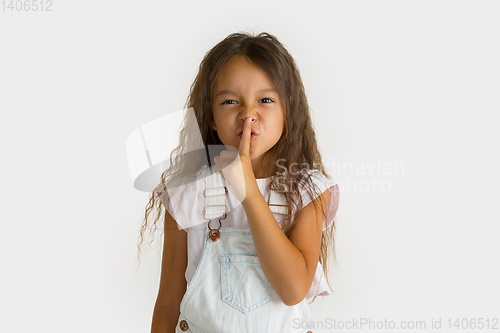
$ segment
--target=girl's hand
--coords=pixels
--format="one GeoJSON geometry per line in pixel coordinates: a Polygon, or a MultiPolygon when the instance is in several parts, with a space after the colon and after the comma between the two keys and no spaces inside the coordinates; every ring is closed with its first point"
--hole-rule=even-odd
{"type": "Polygon", "coordinates": [[[250,155],[251,129],[251,117],[248,117],[245,121],[239,148],[238,152],[234,147],[226,146],[226,151],[222,151],[219,156],[214,158],[216,165],[213,169],[217,172],[222,171],[224,179],[226,180],[227,185],[231,187],[237,199],[242,203],[248,195],[250,195],[256,191],[260,192],[257,185],[251,162],[250,155]]]}

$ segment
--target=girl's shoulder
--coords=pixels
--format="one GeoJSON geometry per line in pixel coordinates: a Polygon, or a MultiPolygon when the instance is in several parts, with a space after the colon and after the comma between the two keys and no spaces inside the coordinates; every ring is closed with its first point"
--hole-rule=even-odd
{"type": "Polygon", "coordinates": [[[203,205],[200,197],[205,187],[205,171],[208,165],[203,165],[195,172],[176,180],[167,186],[167,190],[160,195],[160,199],[165,207],[181,227],[185,229],[192,226],[192,222],[191,217],[198,213],[199,207],[203,205]]]}
{"type": "Polygon", "coordinates": [[[326,191],[329,191],[329,201],[327,202],[326,217],[323,222],[323,230],[324,230],[331,226],[336,217],[339,204],[340,194],[339,187],[336,181],[331,179],[326,176],[319,170],[307,170],[307,175],[304,180],[299,184],[298,188],[302,201],[302,207],[306,206],[326,191]]]}

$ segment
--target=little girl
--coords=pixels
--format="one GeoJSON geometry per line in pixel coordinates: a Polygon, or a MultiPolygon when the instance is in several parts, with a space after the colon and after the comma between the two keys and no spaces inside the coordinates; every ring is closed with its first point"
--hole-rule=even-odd
{"type": "Polygon", "coordinates": [[[312,332],[313,324],[307,299],[318,295],[325,296],[331,292],[323,270],[327,265],[328,246],[333,244],[333,224],[339,204],[339,186],[331,181],[322,165],[303,85],[293,58],[275,36],[265,33],[254,36],[237,32],[228,36],[208,52],[201,63],[186,104],[193,111],[186,113],[184,126],[180,133],[180,144],[170,157],[171,166],[162,174],[162,181],[151,195],[140,236],[142,240],[150,211],[156,206],[158,213],[154,222],[165,212],[163,256],[159,290],[152,321],[152,332],[186,332],[217,333],[232,332],[273,333],[312,332]]]}

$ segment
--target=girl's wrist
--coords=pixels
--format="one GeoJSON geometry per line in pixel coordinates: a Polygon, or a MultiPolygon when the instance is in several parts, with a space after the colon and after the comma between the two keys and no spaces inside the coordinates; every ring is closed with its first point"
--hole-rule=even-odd
{"type": "Polygon", "coordinates": [[[261,195],[261,193],[256,180],[255,178],[246,182],[246,195],[242,203],[243,203],[249,199],[254,198],[258,195],[261,195]]]}

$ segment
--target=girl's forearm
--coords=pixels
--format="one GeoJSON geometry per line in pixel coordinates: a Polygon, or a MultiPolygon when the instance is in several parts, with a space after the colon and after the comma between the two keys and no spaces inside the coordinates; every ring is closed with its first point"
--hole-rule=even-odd
{"type": "Polygon", "coordinates": [[[246,213],[258,256],[263,270],[274,289],[284,303],[289,306],[297,304],[304,299],[313,280],[309,281],[308,270],[304,256],[286,236],[281,229],[278,224],[266,201],[258,189],[251,195],[247,195],[245,199],[242,203],[246,213]]]}
{"type": "Polygon", "coordinates": [[[176,328],[180,313],[180,309],[174,309],[167,306],[164,306],[157,303],[154,308],[151,329],[151,333],[174,333],[176,328]]]}

